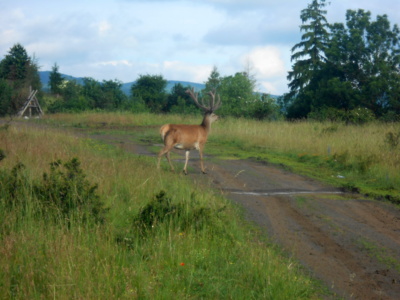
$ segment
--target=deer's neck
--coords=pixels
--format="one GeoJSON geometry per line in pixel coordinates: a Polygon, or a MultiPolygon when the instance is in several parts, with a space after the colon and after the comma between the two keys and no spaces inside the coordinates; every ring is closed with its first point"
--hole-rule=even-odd
{"type": "Polygon", "coordinates": [[[201,124],[202,128],[203,126],[207,132],[209,132],[211,128],[211,122],[212,124],[210,116],[212,114],[206,113],[203,118],[203,120],[201,124]]]}

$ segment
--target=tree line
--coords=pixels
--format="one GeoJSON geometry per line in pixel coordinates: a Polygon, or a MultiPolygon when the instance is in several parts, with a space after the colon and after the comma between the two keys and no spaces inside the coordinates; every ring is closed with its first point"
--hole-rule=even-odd
{"type": "Polygon", "coordinates": [[[290,90],[281,100],[281,105],[285,110],[287,117],[291,119],[311,117],[318,119],[325,119],[354,121],[358,118],[368,120],[377,117],[388,121],[399,120],[400,105],[400,31],[397,25],[391,26],[387,15],[378,15],[374,21],[369,11],[360,10],[348,10],[346,14],[346,24],[340,23],[329,24],[326,18],[326,0],[313,0],[301,13],[302,24],[300,28],[303,33],[300,42],[293,46],[291,59],[294,63],[288,77],[290,90]]]}
{"type": "MultiPolygon", "coordinates": [[[[16,43],[0,63],[0,116],[14,115],[26,100],[29,92],[29,86],[40,91],[38,98],[43,109],[48,113],[67,112],[77,112],[91,110],[120,111],[163,113],[172,113],[191,114],[198,113],[199,110],[186,92],[191,86],[184,86],[180,83],[175,84],[170,92],[166,92],[167,80],[161,75],[140,75],[131,87],[128,96],[121,89],[123,83],[118,80],[105,80],[101,82],[87,76],[80,82],[73,80],[66,80],[59,71],[59,67],[56,62],[52,68],[49,78],[49,91],[43,91],[39,77],[37,62],[29,56],[22,45],[16,43]]],[[[216,90],[223,100],[224,106],[219,112],[224,115],[262,119],[275,119],[280,117],[279,107],[269,95],[254,92],[256,82],[245,72],[239,72],[232,76],[221,77],[215,66],[205,84],[205,89],[199,92],[200,98],[212,90],[216,90]]]]}
{"type": "MultiPolygon", "coordinates": [[[[325,0],[312,0],[310,4],[300,12],[302,40],[292,47],[292,68],[287,75],[289,92],[276,100],[265,94],[255,92],[257,83],[249,70],[222,77],[215,66],[205,83],[205,88],[200,93],[200,98],[211,90],[216,90],[224,102],[218,114],[239,117],[274,120],[284,117],[288,119],[297,119],[310,118],[320,120],[344,121],[352,123],[361,123],[378,118],[387,121],[400,121],[400,31],[397,25],[391,26],[387,16],[378,16],[373,21],[370,12],[362,10],[348,10],[346,14],[346,23],[328,23],[326,16],[327,12],[325,0]]],[[[170,92],[166,92],[167,80],[161,75],[139,75],[127,96],[121,89],[123,83],[118,80],[104,80],[100,82],[92,78],[85,78],[80,82],[63,78],[59,71],[59,66],[55,63],[50,74],[49,92],[42,91],[38,72],[39,68],[36,59],[29,56],[22,45],[16,43],[0,62],[0,116],[14,115],[26,100],[30,87],[39,90],[38,98],[44,110],[51,113],[62,112],[76,112],[88,110],[122,110],[136,112],[169,113],[194,113],[199,112],[186,92],[189,87],[177,83],[170,92]]]]}

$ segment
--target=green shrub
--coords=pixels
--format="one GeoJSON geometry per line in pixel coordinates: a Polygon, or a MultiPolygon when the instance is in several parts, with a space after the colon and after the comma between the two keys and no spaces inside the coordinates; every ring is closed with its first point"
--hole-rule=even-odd
{"type": "Polygon", "coordinates": [[[76,158],[72,158],[71,160],[63,164],[60,159],[50,164],[50,173],[44,173],[41,182],[34,187],[35,194],[44,209],[68,218],[72,213],[77,212],[85,220],[88,218],[93,218],[95,222],[105,222],[105,215],[108,209],[105,208],[97,192],[98,184],[91,184],[87,179],[80,166],[80,161],[76,158]]]}
{"type": "Polygon", "coordinates": [[[308,119],[319,121],[321,122],[326,121],[337,122],[341,122],[345,121],[346,117],[346,112],[343,110],[338,109],[331,107],[322,107],[321,109],[315,110],[311,112],[307,115],[308,119]]]}
{"type": "Polygon", "coordinates": [[[190,202],[182,201],[176,203],[162,190],[156,194],[152,200],[142,208],[139,211],[132,219],[130,231],[126,233],[117,234],[117,242],[122,243],[131,248],[133,242],[137,237],[144,238],[155,234],[161,230],[165,229],[170,230],[176,230],[180,232],[194,230],[196,232],[203,229],[207,226],[211,226],[215,225],[214,219],[217,215],[219,211],[213,211],[209,208],[203,206],[198,203],[195,198],[195,194],[192,194],[190,202]]]}
{"type": "Polygon", "coordinates": [[[57,220],[61,218],[65,220],[70,220],[73,214],[77,217],[84,221],[92,220],[96,223],[101,223],[105,221],[105,215],[108,210],[104,205],[97,193],[97,185],[89,182],[80,166],[78,158],[74,158],[64,164],[59,160],[50,164],[50,173],[44,173],[42,179],[37,181],[32,182],[25,172],[26,166],[21,163],[16,164],[11,171],[5,170],[0,170],[0,199],[2,206],[9,210],[18,209],[25,212],[25,206],[35,207],[34,215],[45,215],[49,219],[57,220]]]}
{"type": "Polygon", "coordinates": [[[183,231],[189,228],[196,230],[200,230],[205,225],[211,221],[212,217],[209,208],[204,207],[197,205],[196,201],[193,198],[189,203],[179,202],[174,204],[172,200],[164,191],[161,191],[155,195],[154,199],[144,206],[134,218],[133,224],[140,233],[141,234],[147,233],[155,228],[162,223],[166,223],[173,226],[173,228],[183,231]],[[189,209],[187,209],[187,205],[193,206],[189,209]]]}
{"type": "Polygon", "coordinates": [[[321,122],[325,121],[338,122],[344,122],[348,124],[357,124],[355,125],[367,123],[375,120],[375,116],[373,112],[367,108],[361,107],[356,108],[351,110],[345,110],[339,109],[332,107],[324,107],[311,112],[310,112],[307,117],[312,120],[321,121],[321,122]]]}
{"type": "Polygon", "coordinates": [[[133,223],[136,228],[140,234],[144,234],[152,230],[157,225],[167,221],[170,221],[174,218],[178,218],[182,214],[183,208],[181,204],[173,204],[171,198],[167,196],[164,191],[160,191],[159,193],[155,195],[154,199],[141,209],[138,214],[134,218],[133,223]]]}
{"type": "Polygon", "coordinates": [[[349,110],[346,114],[346,122],[352,124],[362,124],[370,122],[375,120],[375,116],[373,112],[369,109],[364,107],[358,107],[358,108],[351,110],[349,110]]]}
{"type": "Polygon", "coordinates": [[[17,163],[12,169],[11,171],[5,170],[1,170],[0,175],[0,200],[4,206],[7,210],[11,210],[16,207],[20,207],[23,202],[27,200],[25,198],[27,188],[30,186],[27,178],[24,173],[25,165],[21,163],[17,163]]]}

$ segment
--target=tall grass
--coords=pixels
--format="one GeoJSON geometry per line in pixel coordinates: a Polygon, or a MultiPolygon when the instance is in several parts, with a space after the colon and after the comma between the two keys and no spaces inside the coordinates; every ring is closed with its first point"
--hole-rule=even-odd
{"type": "Polygon", "coordinates": [[[228,145],[233,143],[237,147],[241,148],[251,156],[258,156],[262,159],[271,159],[275,156],[286,161],[289,159],[293,162],[300,162],[307,168],[314,166],[314,177],[320,177],[322,166],[330,177],[345,177],[347,184],[356,185],[361,191],[379,196],[389,194],[389,197],[398,197],[400,193],[400,175],[398,171],[400,167],[400,123],[370,123],[358,126],[327,122],[323,123],[309,121],[297,122],[264,122],[249,120],[224,119],[214,128],[211,141],[228,145]]]}
{"type": "Polygon", "coordinates": [[[41,123],[45,122],[49,124],[53,124],[57,126],[64,126],[62,125],[78,127],[100,128],[104,127],[109,128],[114,126],[121,127],[148,126],[155,125],[160,125],[164,123],[201,123],[201,116],[185,115],[174,115],[170,114],[162,115],[156,115],[148,113],[142,113],[134,114],[127,112],[101,112],[97,113],[89,112],[85,112],[77,114],[67,114],[63,113],[48,115],[40,121],[41,123]]]}
{"type": "MultiPolygon", "coordinates": [[[[398,171],[400,166],[400,123],[382,123],[376,122],[359,125],[347,125],[340,123],[308,121],[292,122],[269,122],[244,119],[224,118],[214,124],[206,151],[217,155],[228,156],[232,153],[236,156],[247,157],[253,157],[278,163],[294,168],[299,172],[325,180],[333,184],[360,191],[375,197],[385,198],[400,203],[400,175],[398,171]]],[[[126,128],[134,126],[145,126],[156,127],[164,123],[176,123],[199,124],[202,116],[160,115],[120,113],[85,113],[76,115],[64,114],[54,115],[48,118],[48,122],[93,128],[126,128]]],[[[157,130],[150,128],[151,134],[145,138],[158,138],[157,130]]]]}
{"type": "Polygon", "coordinates": [[[93,299],[180,299],[190,298],[279,299],[308,299],[316,293],[314,282],[302,274],[297,264],[285,258],[258,236],[255,231],[241,221],[240,212],[227,201],[203,186],[196,186],[183,176],[154,171],[155,159],[131,155],[115,148],[69,135],[64,131],[41,129],[37,127],[11,126],[0,131],[0,146],[6,157],[0,161],[0,173],[5,179],[17,164],[22,164],[26,167],[21,170],[18,195],[12,194],[6,182],[0,182],[0,274],[0,294],[2,298],[25,299],[47,298],[68,299],[72,298],[93,299]],[[57,160],[68,161],[73,157],[78,157],[86,179],[90,182],[98,185],[97,194],[109,209],[104,223],[85,222],[71,215],[50,218],[45,214],[53,211],[41,209],[47,202],[40,202],[33,187],[42,181],[44,172],[51,177],[50,163],[57,160]],[[157,199],[166,206],[161,210],[154,206],[157,199]],[[146,216],[152,216],[150,223],[145,223],[146,216]],[[140,224],[146,224],[144,233],[140,224]]]}

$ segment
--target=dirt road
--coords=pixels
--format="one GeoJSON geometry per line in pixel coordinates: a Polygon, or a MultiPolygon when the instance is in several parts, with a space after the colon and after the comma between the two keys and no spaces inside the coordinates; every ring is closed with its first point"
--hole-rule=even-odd
{"type": "MultiPolygon", "coordinates": [[[[244,208],[247,219],[256,224],[268,233],[269,237],[295,258],[300,261],[311,274],[325,283],[333,294],[326,298],[335,299],[340,298],[349,299],[400,299],[400,275],[398,271],[400,267],[400,210],[389,204],[363,199],[360,195],[348,194],[310,179],[291,173],[273,165],[247,160],[222,160],[205,158],[208,174],[203,176],[200,171],[198,156],[192,150],[191,155],[189,175],[196,180],[206,180],[214,187],[222,191],[224,195],[244,208]]],[[[93,137],[117,145],[128,151],[143,155],[154,155],[145,146],[136,144],[118,136],[97,135],[93,137]]]]}
{"type": "Polygon", "coordinates": [[[348,299],[400,299],[400,275],[389,262],[383,263],[378,261],[378,257],[386,255],[397,262],[397,268],[400,262],[400,213],[391,206],[366,200],[358,199],[357,195],[348,195],[319,183],[272,166],[249,161],[224,161],[211,164],[210,174],[221,189],[225,190],[228,197],[245,208],[247,218],[264,228],[273,239],[308,268],[313,275],[323,281],[332,291],[334,295],[348,299]]]}

